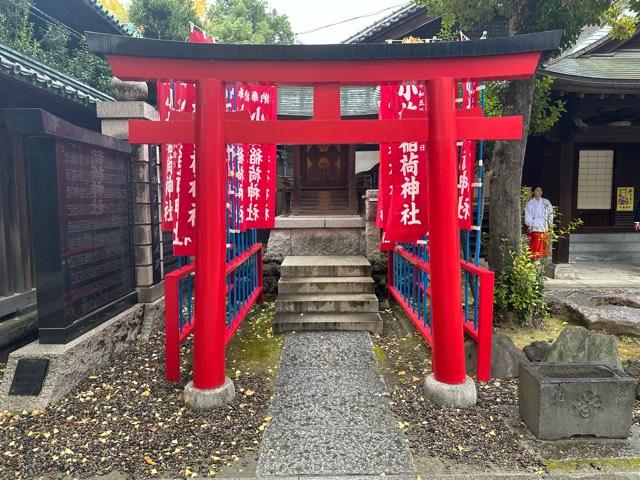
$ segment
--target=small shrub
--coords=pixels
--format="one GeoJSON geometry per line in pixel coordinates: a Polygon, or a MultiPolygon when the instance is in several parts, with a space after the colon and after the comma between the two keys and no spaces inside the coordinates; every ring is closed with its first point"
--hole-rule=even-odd
{"type": "Polygon", "coordinates": [[[523,238],[519,252],[505,250],[504,255],[509,255],[511,262],[505,262],[505,266],[496,278],[494,302],[498,310],[505,312],[513,312],[516,321],[519,325],[542,328],[548,310],[544,298],[545,269],[541,267],[540,263],[533,258],[529,250],[527,238],[523,238]]]}

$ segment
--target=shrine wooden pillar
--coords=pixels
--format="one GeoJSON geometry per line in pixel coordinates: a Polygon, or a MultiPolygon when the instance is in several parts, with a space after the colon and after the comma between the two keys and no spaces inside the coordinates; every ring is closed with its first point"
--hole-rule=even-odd
{"type": "Polygon", "coordinates": [[[196,257],[197,285],[195,291],[195,316],[193,386],[199,390],[207,390],[221,387],[225,382],[225,321],[226,287],[225,283],[226,253],[226,196],[227,174],[226,155],[223,134],[223,113],[225,109],[225,99],[224,84],[220,80],[202,79],[197,82],[196,97],[197,101],[196,118],[196,193],[196,210],[197,214],[196,235],[196,257]]]}
{"type": "Polygon", "coordinates": [[[457,191],[458,171],[456,149],[457,134],[456,130],[455,83],[452,78],[440,77],[427,81],[428,121],[428,161],[430,165],[429,172],[429,235],[431,274],[431,299],[433,342],[432,365],[435,378],[438,382],[454,385],[464,383],[466,379],[462,309],[460,255],[457,207],[457,191]]]}

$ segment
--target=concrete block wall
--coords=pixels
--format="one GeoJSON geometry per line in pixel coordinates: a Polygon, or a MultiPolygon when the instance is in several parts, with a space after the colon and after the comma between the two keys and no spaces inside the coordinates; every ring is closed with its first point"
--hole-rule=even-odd
{"type": "Polygon", "coordinates": [[[606,233],[598,234],[594,233],[574,234],[570,236],[569,258],[570,262],[578,262],[582,261],[597,262],[640,263],[640,235],[634,231],[627,233],[606,233]]]}

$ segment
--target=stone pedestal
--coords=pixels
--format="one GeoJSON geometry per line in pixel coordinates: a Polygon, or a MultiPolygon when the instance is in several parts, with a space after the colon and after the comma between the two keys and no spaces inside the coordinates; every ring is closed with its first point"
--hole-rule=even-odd
{"type": "Polygon", "coordinates": [[[194,387],[192,380],[186,385],[183,394],[183,400],[186,406],[196,411],[209,410],[222,407],[232,402],[235,397],[235,389],[233,381],[226,377],[223,385],[218,388],[205,390],[201,390],[194,387]]]}
{"type": "Polygon", "coordinates": [[[635,401],[636,382],[633,378],[606,365],[574,364],[524,364],[520,365],[519,394],[519,411],[521,419],[538,438],[545,440],[553,440],[583,436],[610,438],[628,438],[633,420],[633,412],[635,401]]]}
{"type": "Polygon", "coordinates": [[[365,192],[365,237],[366,257],[372,265],[372,274],[375,284],[375,292],[381,302],[386,302],[388,297],[387,284],[387,254],[380,251],[381,234],[381,230],[376,227],[376,221],[378,205],[378,189],[370,189],[365,192]]]}
{"type": "Polygon", "coordinates": [[[477,403],[477,393],[474,381],[467,375],[464,383],[452,385],[443,383],[436,380],[434,374],[429,374],[424,383],[424,387],[425,397],[432,402],[441,406],[456,408],[465,408],[473,406],[477,403]]]}
{"type": "Polygon", "coordinates": [[[366,254],[368,260],[372,262],[385,255],[380,252],[381,231],[376,226],[377,211],[378,205],[378,189],[372,189],[365,192],[365,232],[366,254]]]}
{"type": "MultiPolygon", "coordinates": [[[[152,302],[163,294],[163,290],[157,286],[162,279],[162,253],[160,225],[160,187],[158,161],[156,147],[152,145],[138,145],[131,167],[132,179],[134,233],[134,252],[136,284],[141,302],[152,302]]],[[[97,104],[97,115],[101,120],[103,134],[128,140],[128,120],[133,119],[158,120],[158,112],[152,106],[137,98],[146,97],[146,89],[133,81],[130,92],[126,87],[130,82],[118,82],[118,96],[126,99],[112,102],[102,102],[97,104]]]]}
{"type": "Polygon", "coordinates": [[[558,264],[554,263],[550,263],[547,267],[547,277],[554,279],[577,279],[577,272],[575,268],[572,264],[566,263],[562,263],[558,264]]]}

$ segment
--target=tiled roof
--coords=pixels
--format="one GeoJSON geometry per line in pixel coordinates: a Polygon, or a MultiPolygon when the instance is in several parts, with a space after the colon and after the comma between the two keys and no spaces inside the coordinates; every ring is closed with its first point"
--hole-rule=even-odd
{"type": "Polygon", "coordinates": [[[566,58],[547,67],[545,71],[552,74],[557,74],[578,77],[586,77],[595,79],[618,80],[635,80],[640,81],[640,55],[636,56],[634,61],[626,55],[620,58],[616,56],[596,56],[575,58],[566,58]]]}
{"type": "Polygon", "coordinates": [[[367,41],[377,33],[394,24],[402,21],[410,16],[425,10],[425,7],[412,2],[401,7],[394,11],[389,15],[377,21],[343,41],[342,43],[367,43],[367,41]]]}
{"type": "Polygon", "coordinates": [[[608,35],[611,29],[611,26],[586,26],[582,31],[573,46],[562,53],[559,58],[570,57],[575,57],[592,50],[608,39],[608,35]]]}
{"type": "Polygon", "coordinates": [[[61,97],[86,106],[94,104],[99,101],[114,100],[112,97],[63,73],[62,73],[4,45],[0,45],[0,75],[9,77],[20,82],[34,86],[61,97]]]}
{"type": "Polygon", "coordinates": [[[611,28],[607,26],[588,26],[583,29],[574,45],[561,53],[557,58],[551,60],[542,71],[568,82],[585,85],[608,84],[612,87],[619,88],[632,85],[637,89],[637,84],[640,80],[640,49],[631,47],[624,42],[620,45],[605,53],[601,53],[601,48],[612,42],[617,41],[609,35],[611,28]]]}

